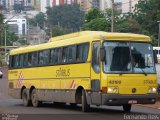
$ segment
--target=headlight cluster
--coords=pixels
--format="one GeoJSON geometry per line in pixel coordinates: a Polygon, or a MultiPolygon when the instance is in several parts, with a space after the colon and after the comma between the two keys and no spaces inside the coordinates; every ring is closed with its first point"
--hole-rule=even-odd
{"type": "Polygon", "coordinates": [[[154,87],[149,87],[148,92],[151,93],[156,93],[157,91],[158,90],[154,87]]]}
{"type": "Polygon", "coordinates": [[[118,93],[118,87],[108,87],[107,92],[108,93],[118,93]]]}

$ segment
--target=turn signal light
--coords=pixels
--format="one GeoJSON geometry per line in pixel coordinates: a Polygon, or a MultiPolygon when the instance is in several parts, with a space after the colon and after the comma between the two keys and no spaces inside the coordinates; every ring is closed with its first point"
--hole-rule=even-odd
{"type": "Polygon", "coordinates": [[[106,87],[102,87],[102,92],[106,94],[107,94],[107,89],[109,88],[106,87]]]}

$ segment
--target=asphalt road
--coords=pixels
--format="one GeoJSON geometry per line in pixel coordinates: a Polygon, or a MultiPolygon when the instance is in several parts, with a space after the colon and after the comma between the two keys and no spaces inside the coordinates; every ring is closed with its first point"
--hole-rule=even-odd
{"type": "Polygon", "coordinates": [[[124,113],[122,109],[122,107],[104,106],[99,107],[95,106],[92,106],[91,112],[87,113],[85,113],[81,112],[81,106],[79,105],[75,107],[71,107],[70,105],[58,105],[46,103],[41,107],[37,108],[31,107],[24,107],[22,103],[22,100],[12,98],[7,95],[8,91],[7,90],[8,86],[7,85],[7,80],[6,71],[2,71],[4,72],[4,78],[0,80],[0,120],[49,120],[74,120],[72,119],[81,120],[125,120],[138,119],[160,120],[160,110],[151,108],[134,105],[133,106],[131,112],[132,113],[124,113]]]}

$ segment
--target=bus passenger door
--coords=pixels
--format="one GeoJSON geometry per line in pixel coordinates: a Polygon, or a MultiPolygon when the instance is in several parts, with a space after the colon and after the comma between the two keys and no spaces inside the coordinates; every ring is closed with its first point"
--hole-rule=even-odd
{"type": "Polygon", "coordinates": [[[91,68],[91,93],[92,91],[91,96],[91,103],[93,104],[100,105],[101,103],[101,96],[99,92],[100,90],[100,72],[101,74],[100,69],[100,41],[95,41],[97,42],[93,42],[92,45],[92,58],[91,65],[92,63],[91,68]]]}

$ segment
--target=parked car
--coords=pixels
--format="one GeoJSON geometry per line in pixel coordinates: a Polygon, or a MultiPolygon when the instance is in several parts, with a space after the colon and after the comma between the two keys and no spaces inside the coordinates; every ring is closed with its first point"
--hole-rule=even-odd
{"type": "Polygon", "coordinates": [[[1,70],[0,71],[0,78],[4,77],[3,76],[3,74],[1,70]]]}

